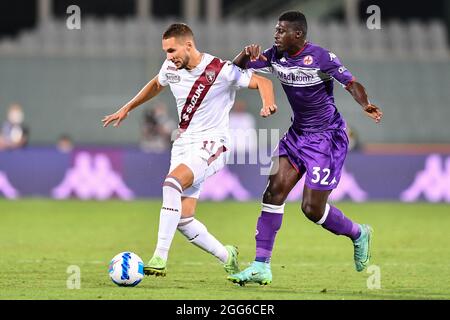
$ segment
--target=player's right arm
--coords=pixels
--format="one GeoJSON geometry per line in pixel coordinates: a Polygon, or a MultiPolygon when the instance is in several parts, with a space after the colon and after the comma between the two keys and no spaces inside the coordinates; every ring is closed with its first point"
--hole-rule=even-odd
{"type": "Polygon", "coordinates": [[[116,121],[113,126],[115,127],[119,126],[122,121],[126,118],[131,111],[146,102],[160,93],[164,88],[160,83],[157,75],[141,89],[138,94],[116,112],[110,115],[105,116],[102,120],[103,124],[103,127],[107,127],[110,123],[116,121]]]}
{"type": "Polygon", "coordinates": [[[267,55],[271,54],[271,48],[263,52],[261,50],[261,46],[255,44],[251,44],[244,47],[244,49],[234,58],[233,63],[237,66],[243,69],[253,68],[254,69],[258,69],[263,68],[270,67],[270,62],[267,55]]]}

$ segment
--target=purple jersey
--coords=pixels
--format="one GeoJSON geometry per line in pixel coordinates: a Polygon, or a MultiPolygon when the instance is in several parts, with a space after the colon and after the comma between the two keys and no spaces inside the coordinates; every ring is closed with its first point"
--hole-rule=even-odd
{"type": "Polygon", "coordinates": [[[275,46],[262,52],[268,61],[261,61],[249,62],[246,67],[258,71],[274,73],[280,81],[289,101],[294,115],[293,124],[293,128],[303,131],[315,132],[332,129],[345,129],[345,123],[341,115],[336,109],[333,93],[333,79],[335,79],[345,87],[353,80],[353,76],[341,63],[335,54],[315,44],[307,42],[303,48],[294,56],[290,56],[285,52],[278,54],[275,46]]]}

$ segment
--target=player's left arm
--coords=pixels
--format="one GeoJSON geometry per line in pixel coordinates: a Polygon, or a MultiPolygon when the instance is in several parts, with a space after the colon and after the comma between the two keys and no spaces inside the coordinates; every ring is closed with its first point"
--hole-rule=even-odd
{"type": "Polygon", "coordinates": [[[275,103],[275,96],[272,81],[266,78],[253,73],[250,80],[248,87],[250,89],[258,89],[262,100],[263,106],[259,114],[263,117],[267,117],[273,114],[277,111],[277,107],[275,103]]]}
{"type": "Polygon", "coordinates": [[[364,86],[357,82],[348,69],[343,65],[335,54],[327,50],[323,50],[320,55],[320,69],[327,74],[342,84],[345,88],[362,107],[366,114],[378,124],[381,120],[383,114],[380,109],[375,105],[370,103],[364,86]]]}
{"type": "Polygon", "coordinates": [[[368,98],[367,93],[364,86],[358,82],[353,80],[348,84],[345,88],[352,96],[355,100],[357,102],[361,105],[365,113],[378,124],[381,120],[383,114],[379,107],[369,102],[368,98]]]}
{"type": "Polygon", "coordinates": [[[275,101],[275,96],[272,81],[247,70],[243,70],[230,62],[224,66],[223,73],[231,85],[237,89],[241,88],[258,89],[262,100],[263,106],[259,114],[263,117],[267,117],[276,112],[277,108],[275,101]]]}

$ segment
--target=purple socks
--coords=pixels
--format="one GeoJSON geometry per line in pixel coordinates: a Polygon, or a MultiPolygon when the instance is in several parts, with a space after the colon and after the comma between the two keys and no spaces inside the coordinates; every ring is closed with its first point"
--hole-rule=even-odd
{"type": "Polygon", "coordinates": [[[259,218],[257,224],[255,240],[256,238],[256,256],[255,261],[269,263],[271,258],[273,248],[276,235],[281,226],[284,210],[284,204],[280,206],[275,205],[263,204],[262,212],[259,218]]]}
{"type": "Polygon", "coordinates": [[[360,229],[359,224],[355,223],[345,216],[340,210],[333,206],[328,205],[327,203],[324,216],[316,223],[322,225],[322,227],[337,235],[344,235],[352,239],[352,240],[356,240],[360,235],[360,229]]]}
{"type": "MultiPolygon", "coordinates": [[[[256,256],[255,261],[269,263],[271,258],[276,235],[281,226],[284,212],[284,204],[280,206],[267,204],[262,204],[262,211],[257,223],[255,240],[256,238],[256,256]]],[[[360,237],[360,228],[359,224],[355,223],[345,216],[340,210],[333,206],[327,205],[322,218],[316,223],[331,232],[337,235],[343,235],[355,240],[360,237]]]]}

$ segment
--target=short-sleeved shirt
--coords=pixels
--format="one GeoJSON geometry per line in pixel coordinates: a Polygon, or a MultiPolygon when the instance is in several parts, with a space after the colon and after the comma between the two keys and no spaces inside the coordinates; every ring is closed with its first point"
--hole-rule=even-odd
{"type": "Polygon", "coordinates": [[[345,123],[335,104],[333,92],[333,78],[346,87],[354,79],[352,75],[341,63],[335,54],[313,43],[307,42],[303,48],[296,55],[290,56],[285,52],[278,53],[276,45],[262,52],[268,61],[259,60],[247,63],[247,68],[257,71],[274,73],[281,83],[293,111],[293,128],[303,131],[315,132],[319,131],[345,128],[345,123]]]}
{"type": "Polygon", "coordinates": [[[179,119],[179,128],[182,136],[195,138],[195,136],[210,134],[219,135],[224,134],[228,135],[229,119],[229,113],[234,103],[236,91],[241,88],[248,87],[250,82],[252,72],[247,70],[243,70],[228,61],[224,61],[204,52],[201,62],[193,70],[177,69],[173,63],[167,60],[163,63],[158,76],[158,82],[163,86],[169,85],[172,92],[176,100],[179,119]]]}

